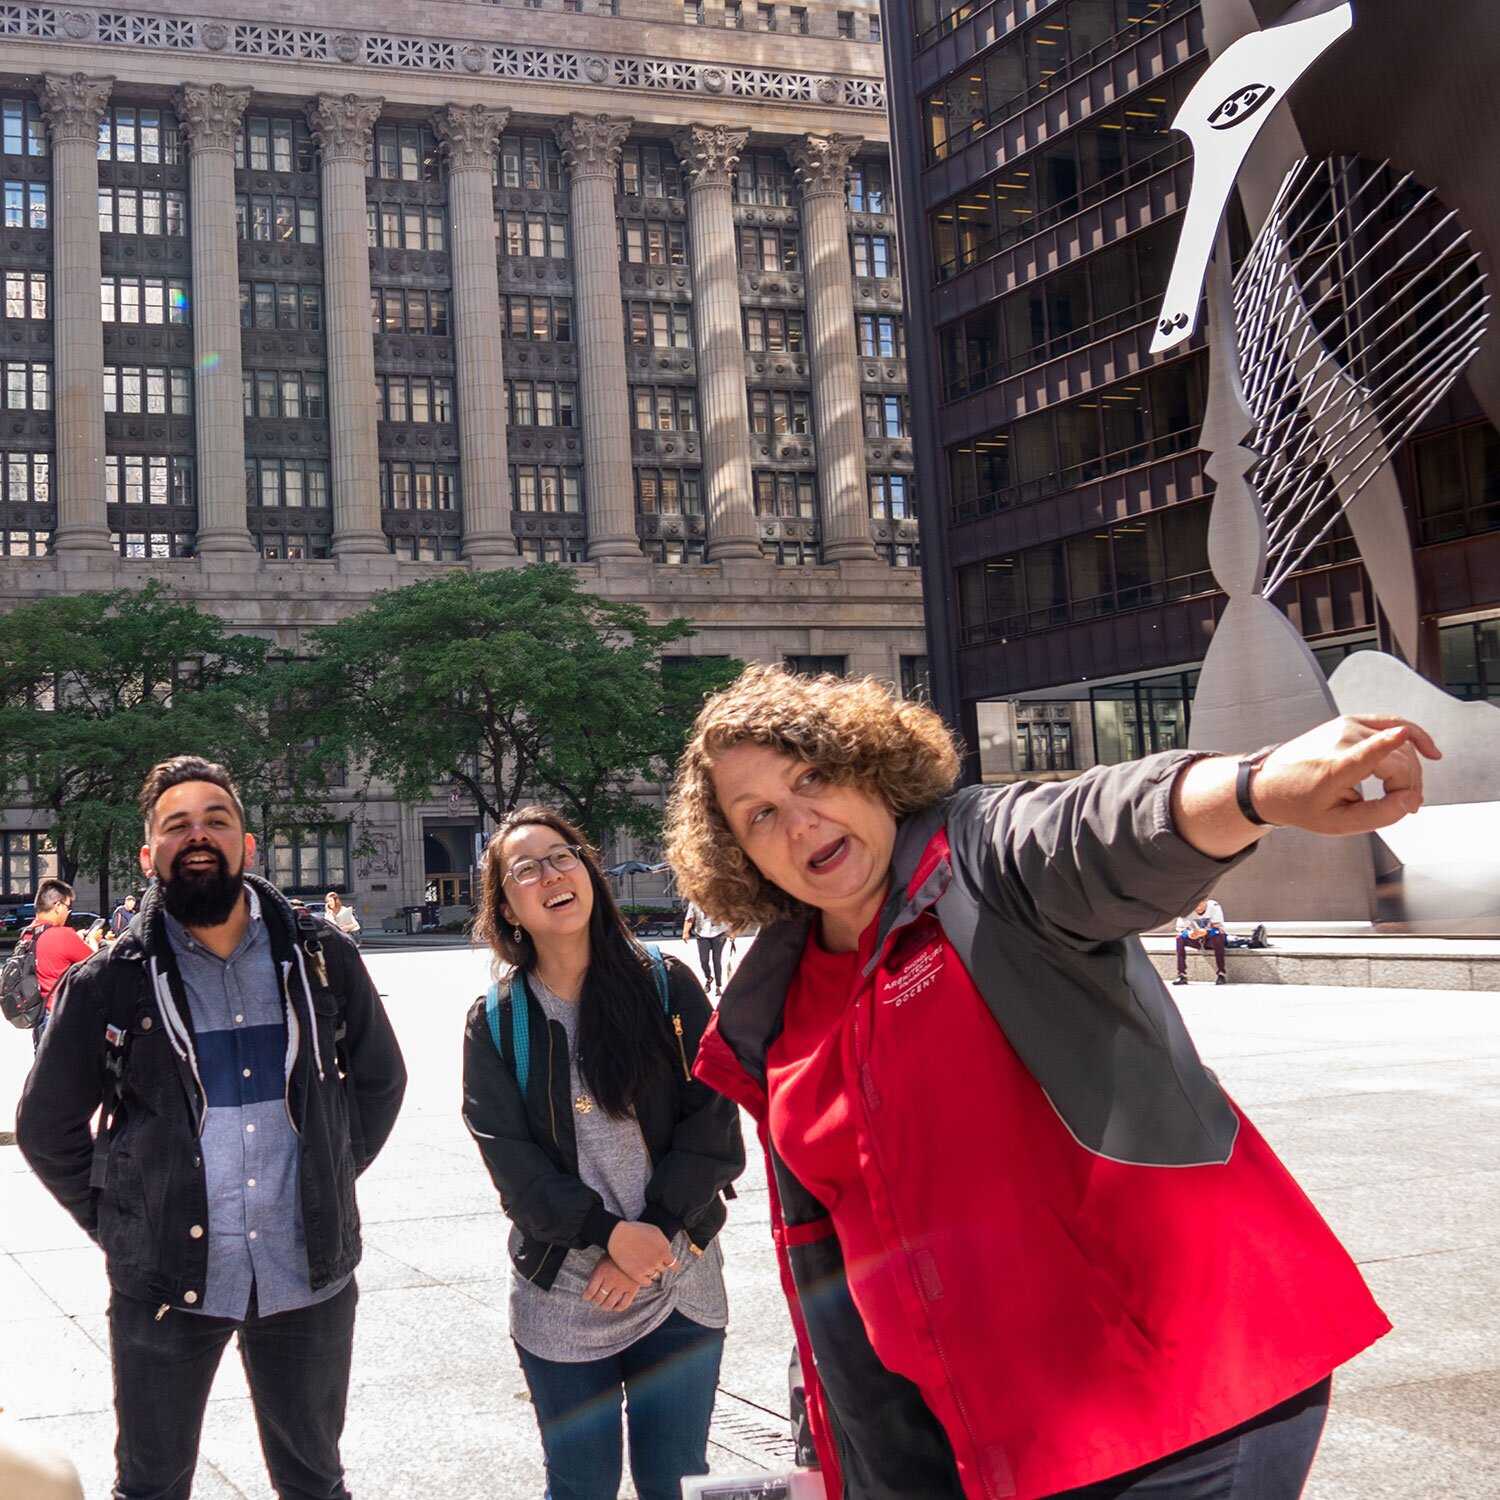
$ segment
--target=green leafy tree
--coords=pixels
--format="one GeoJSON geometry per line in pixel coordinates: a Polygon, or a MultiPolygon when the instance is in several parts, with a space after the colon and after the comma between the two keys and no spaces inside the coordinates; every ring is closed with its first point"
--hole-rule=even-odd
{"type": "Polygon", "coordinates": [[[493,820],[538,796],[559,806],[598,842],[621,830],[651,838],[659,828],[659,812],[633,795],[632,784],[665,780],[703,695],[732,679],[742,664],[724,658],[663,658],[663,653],[693,635],[685,619],[655,625],[643,608],[587,594],[569,569],[545,563],[513,570],[450,574],[384,594],[364,611],[316,634],[316,658],[304,669],[302,697],[317,705],[303,723],[303,734],[340,747],[406,800],[426,799],[438,783],[457,782],[493,820]]]}
{"type": "Polygon", "coordinates": [[[229,632],[221,621],[152,582],[140,589],[61,596],[19,606],[0,617],[0,792],[8,802],[47,811],[61,874],[71,882],[81,869],[99,872],[102,902],[108,904],[111,876],[130,878],[142,834],[135,799],[148,768],[167,755],[194,752],[225,764],[236,777],[247,805],[281,826],[316,819],[326,790],[326,762],[318,753],[297,758],[295,785],[283,784],[296,747],[286,740],[281,709],[289,691],[289,665],[269,660],[267,641],[229,632]]]}

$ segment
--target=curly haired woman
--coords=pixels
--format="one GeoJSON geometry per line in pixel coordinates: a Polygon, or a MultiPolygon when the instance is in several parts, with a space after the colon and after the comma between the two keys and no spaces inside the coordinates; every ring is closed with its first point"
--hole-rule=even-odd
{"type": "Polygon", "coordinates": [[[1439,754],[1423,730],[1398,720],[1348,717],[1246,759],[1172,751],[1053,784],[954,788],[959,756],[940,719],[879,685],[753,668],[702,709],[680,765],[668,817],[669,852],[682,893],[720,921],[762,926],[703,1041],[695,1073],[754,1113],[768,1157],[774,1223],[828,1496],[860,1500],[1025,1500],[1045,1496],[1171,1500],[1291,1500],[1302,1492],[1326,1414],[1331,1372],[1389,1329],[1352,1262],[1280,1162],[1206,1068],[1136,935],[1189,908],[1275,824],[1346,835],[1385,827],[1421,804],[1421,757],[1439,754]],[[1381,779],[1384,797],[1361,800],[1361,781],[1381,779]]]}

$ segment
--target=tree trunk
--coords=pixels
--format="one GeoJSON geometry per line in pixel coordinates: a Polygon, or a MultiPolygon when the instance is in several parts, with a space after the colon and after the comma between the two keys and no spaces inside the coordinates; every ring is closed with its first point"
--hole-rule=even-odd
{"type": "Polygon", "coordinates": [[[107,826],[103,832],[99,872],[99,913],[107,918],[111,911],[110,888],[110,864],[112,849],[112,830],[107,826]]]}

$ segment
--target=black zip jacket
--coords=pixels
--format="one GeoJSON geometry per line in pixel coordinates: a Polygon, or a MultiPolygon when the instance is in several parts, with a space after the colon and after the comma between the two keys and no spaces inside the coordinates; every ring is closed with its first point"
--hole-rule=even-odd
{"type": "MultiPolygon", "coordinates": [[[[207,1106],[196,1072],[191,1013],[165,927],[160,891],[153,885],[126,933],[111,947],[67,972],[17,1110],[17,1143],[40,1179],[105,1252],[111,1285],[122,1294],[171,1306],[200,1306],[207,1272],[208,1238],[189,1231],[208,1222],[207,1190],[199,1139],[207,1106]],[[110,1098],[117,1077],[118,1100],[96,1143],[89,1127],[96,1110],[110,1098]]],[[[294,912],[279,892],[258,877],[246,876],[259,896],[283,992],[294,1052],[285,1103],[300,1144],[300,1186],[311,1286],[315,1291],[349,1274],[361,1257],[354,1179],[374,1159],[394,1125],[406,1084],[405,1064],[380,999],[351,940],[322,922],[315,937],[299,932],[294,912]]]]}
{"type": "MultiPolygon", "coordinates": [[[[527,986],[531,1059],[526,1097],[522,1098],[514,1066],[509,974],[500,978],[500,1028],[503,1053],[496,1052],[482,995],[469,1010],[464,1041],[463,1116],[501,1198],[502,1207],[524,1236],[513,1261],[521,1276],[549,1290],[569,1248],[605,1247],[620,1218],[607,1210],[599,1194],[579,1177],[567,1037],[561,1024],[550,1022],[527,986]]],[[[692,970],[669,958],[669,1025],[674,1056],[674,1089],[650,1091],[635,1108],[652,1164],[641,1221],[656,1225],[669,1240],[681,1229],[701,1252],[721,1229],[727,1215],[723,1198],[746,1164],[737,1105],[691,1078],[691,1067],[712,1010],[692,970]]]]}

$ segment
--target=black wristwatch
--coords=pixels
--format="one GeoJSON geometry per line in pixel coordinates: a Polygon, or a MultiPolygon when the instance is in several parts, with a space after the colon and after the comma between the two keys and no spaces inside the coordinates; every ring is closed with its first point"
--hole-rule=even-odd
{"type": "Polygon", "coordinates": [[[1252,824],[1259,827],[1275,826],[1260,815],[1253,803],[1251,792],[1252,777],[1269,754],[1280,746],[1270,745],[1238,761],[1235,789],[1237,803],[1240,813],[1252,824]]]}

